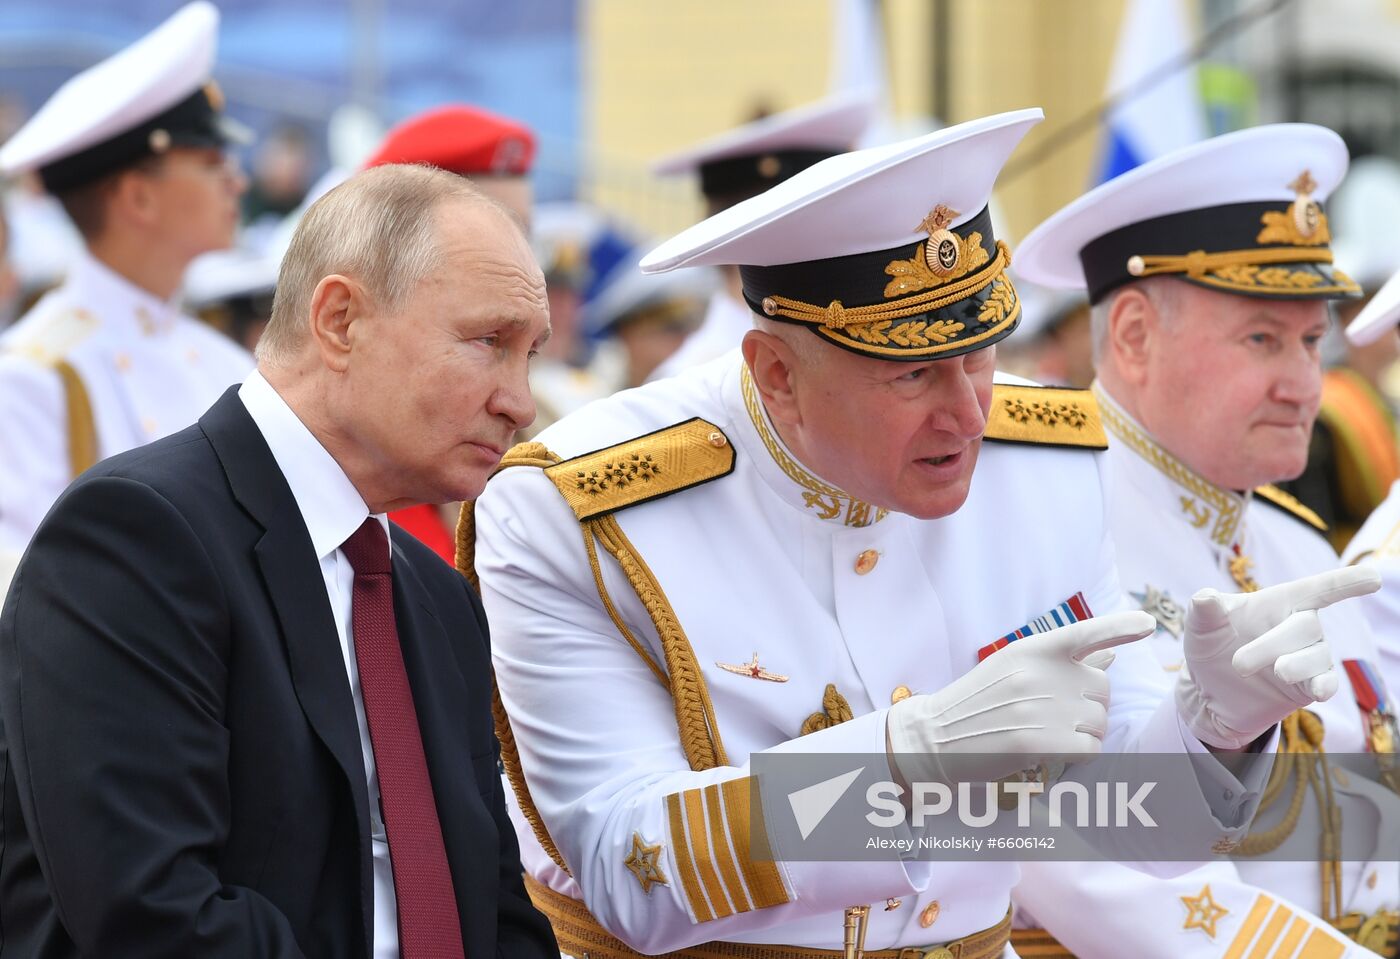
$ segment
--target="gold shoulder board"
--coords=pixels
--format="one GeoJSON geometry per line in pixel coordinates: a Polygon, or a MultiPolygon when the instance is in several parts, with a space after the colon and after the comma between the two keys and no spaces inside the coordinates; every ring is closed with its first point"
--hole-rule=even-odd
{"type": "Polygon", "coordinates": [[[1004,384],[995,384],[985,436],[988,440],[1104,450],[1108,445],[1096,399],[1091,391],[1085,390],[1004,384]]]}
{"type": "Polygon", "coordinates": [[[1255,488],[1254,493],[1261,499],[1291,514],[1321,532],[1326,532],[1328,527],[1318,514],[1290,494],[1273,485],[1266,485],[1255,488]]]}
{"type": "Polygon", "coordinates": [[[703,419],[695,418],[676,425],[558,463],[544,470],[574,511],[580,522],[665,496],[728,475],[734,468],[735,454],[731,443],[719,428],[703,419]]]}
{"type": "Polygon", "coordinates": [[[71,308],[58,311],[25,328],[24,333],[12,340],[6,351],[21,355],[41,365],[51,367],[59,364],[80,343],[97,330],[99,324],[94,314],[82,308],[71,308]]]}

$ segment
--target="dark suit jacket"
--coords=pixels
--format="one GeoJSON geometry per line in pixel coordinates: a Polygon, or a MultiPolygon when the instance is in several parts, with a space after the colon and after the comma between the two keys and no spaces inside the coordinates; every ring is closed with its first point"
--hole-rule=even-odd
{"type": "MultiPolygon", "coordinates": [[[[372,867],[367,787],[350,686],[317,558],[290,489],[235,390],[228,391],[193,428],[99,464],[73,483],[43,522],[14,578],[0,621],[0,957],[188,958],[368,957],[372,926],[372,867]]],[[[467,957],[558,957],[551,931],[523,892],[517,844],[504,809],[491,716],[491,673],[486,622],[479,600],[462,578],[418,542],[396,528],[392,534],[395,613],[452,873],[467,957]]]]}

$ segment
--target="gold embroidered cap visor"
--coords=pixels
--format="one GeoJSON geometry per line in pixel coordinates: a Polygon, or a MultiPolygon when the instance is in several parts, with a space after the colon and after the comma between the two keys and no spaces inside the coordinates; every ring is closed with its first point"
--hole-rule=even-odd
{"type": "Polygon", "coordinates": [[[1323,203],[1347,172],[1348,154],[1343,140],[1331,130],[1311,124],[1272,124],[1226,134],[1183,147],[1099,185],[1037,226],[1017,248],[1017,277],[1049,288],[1088,289],[1090,302],[1098,302],[1116,288],[1135,279],[1161,275],[1175,277],[1202,287],[1259,298],[1324,299],[1359,296],[1359,286],[1333,264],[1330,229],[1323,203]]]}
{"type": "Polygon", "coordinates": [[[1079,254],[1091,302],[1097,302],[1114,289],[1141,276],[1170,275],[1205,288],[1252,296],[1287,299],[1327,299],[1360,297],[1361,287],[1333,264],[1327,217],[1316,200],[1303,195],[1292,202],[1246,202],[1186,211],[1127,225],[1090,242],[1079,254]]]}
{"type": "Polygon", "coordinates": [[[740,270],[745,300],[753,311],[777,321],[807,326],[815,335],[843,349],[888,360],[916,361],[952,356],[993,345],[1014,331],[1021,314],[1020,301],[1005,269],[1010,254],[994,237],[989,210],[985,208],[954,230],[931,222],[930,235],[920,242],[891,249],[777,266],[742,266],[740,270]]]}

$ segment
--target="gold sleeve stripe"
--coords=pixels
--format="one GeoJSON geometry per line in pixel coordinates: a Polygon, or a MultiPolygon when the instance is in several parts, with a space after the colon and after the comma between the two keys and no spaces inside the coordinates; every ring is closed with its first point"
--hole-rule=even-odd
{"type": "Polygon", "coordinates": [[[716,918],[725,918],[735,913],[723,888],[716,870],[704,813],[702,791],[698,789],[685,790],[682,795],[688,836],[690,840],[692,854],[698,868],[700,876],[716,918]]]}
{"type": "Polygon", "coordinates": [[[1314,930],[1296,959],[1339,959],[1344,953],[1346,948],[1344,944],[1320,928],[1314,930]]]}
{"type": "Polygon", "coordinates": [[[695,865],[691,855],[681,805],[681,794],[671,794],[666,797],[673,853],[677,864],[677,870],[687,899],[698,923],[708,922],[714,918],[700,885],[695,865]]]}
{"type": "Polygon", "coordinates": [[[1267,959],[1274,944],[1279,938],[1292,915],[1292,909],[1280,904],[1269,918],[1263,932],[1258,939],[1249,955],[1249,959],[1267,959]]]}
{"type": "Polygon", "coordinates": [[[984,437],[988,440],[1104,450],[1108,444],[1097,401],[1092,391],[994,383],[991,405],[984,437]]]}
{"type": "Polygon", "coordinates": [[[751,781],[749,777],[724,781],[720,786],[732,842],[749,895],[755,907],[761,909],[784,904],[790,901],[777,866],[767,846],[767,832],[761,805],[751,803],[751,781]]]}
{"type": "Polygon", "coordinates": [[[1242,924],[1239,931],[1221,959],[1241,959],[1248,945],[1253,939],[1273,905],[1272,897],[1261,895],[1256,898],[1254,903],[1242,924]]]}
{"type": "Polygon", "coordinates": [[[1307,920],[1301,917],[1296,917],[1274,953],[1274,959],[1291,959],[1304,935],[1311,926],[1307,920]]]}
{"type": "Polygon", "coordinates": [[[556,463],[543,470],[576,514],[577,520],[582,521],[675,493],[728,475],[734,469],[735,455],[732,444],[718,427],[698,417],[600,450],[556,463]]]}
{"type": "Polygon", "coordinates": [[[738,912],[749,912],[752,908],[736,868],[733,852],[730,847],[730,835],[726,827],[718,784],[712,784],[704,789],[704,802],[708,818],[709,837],[726,891],[738,912]]]}

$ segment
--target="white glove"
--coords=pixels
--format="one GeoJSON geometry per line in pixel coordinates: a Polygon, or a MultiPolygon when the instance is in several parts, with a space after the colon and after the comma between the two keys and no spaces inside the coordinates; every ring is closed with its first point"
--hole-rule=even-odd
{"type": "Polygon", "coordinates": [[[1294,710],[1331,698],[1340,685],[1317,612],[1337,601],[1374,592],[1381,586],[1378,574],[1368,567],[1344,567],[1251,593],[1227,594],[1205,588],[1194,595],[1185,620],[1183,643],[1186,667],[1179,676],[1175,692],[1178,709],[1191,732],[1206,745],[1230,749],[1244,748],[1294,710]]]}
{"type": "Polygon", "coordinates": [[[995,780],[1037,764],[1038,757],[1053,754],[1099,754],[1107,727],[1109,681],[1104,671],[1115,657],[1110,648],[1151,636],[1157,625],[1153,617],[1141,610],[1108,615],[1022,638],[994,653],[963,676],[937,692],[910,697],[892,706],[887,716],[887,732],[893,768],[907,781],[970,782],[995,780]]]}

